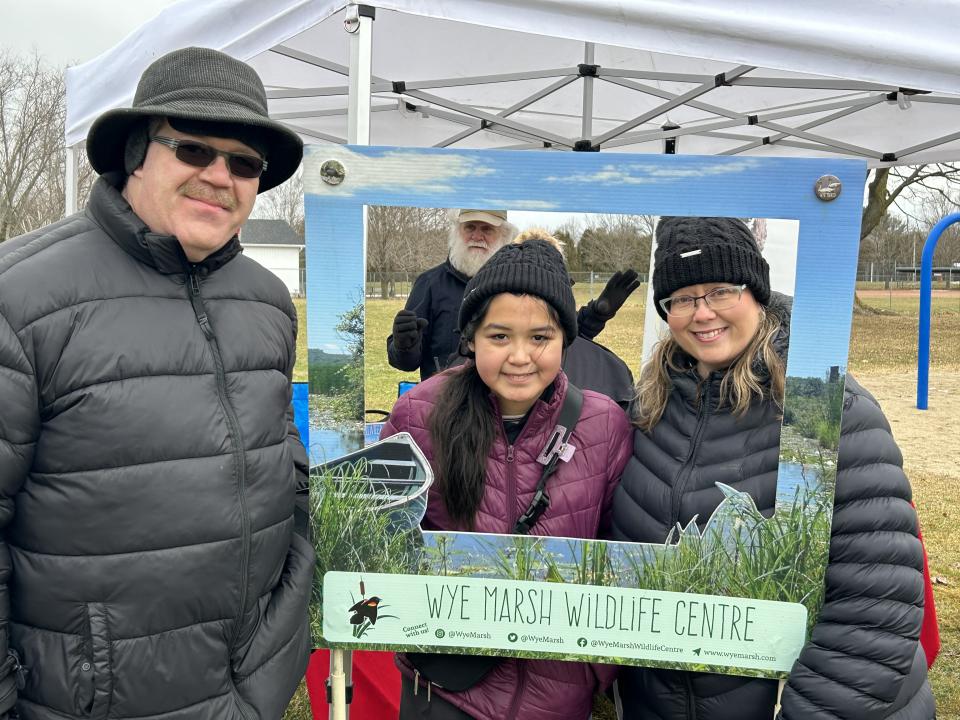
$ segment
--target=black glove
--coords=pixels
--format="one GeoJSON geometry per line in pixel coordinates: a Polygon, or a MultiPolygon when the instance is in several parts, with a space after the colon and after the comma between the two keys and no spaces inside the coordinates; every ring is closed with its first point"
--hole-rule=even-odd
{"type": "Polygon", "coordinates": [[[639,286],[638,273],[632,269],[615,272],[597,299],[595,306],[596,313],[607,320],[615,316],[627,299],[639,286]]]}
{"type": "Polygon", "coordinates": [[[410,350],[420,342],[422,331],[429,324],[426,319],[420,318],[412,311],[404,309],[398,312],[394,319],[392,332],[395,346],[398,350],[410,350]]]}

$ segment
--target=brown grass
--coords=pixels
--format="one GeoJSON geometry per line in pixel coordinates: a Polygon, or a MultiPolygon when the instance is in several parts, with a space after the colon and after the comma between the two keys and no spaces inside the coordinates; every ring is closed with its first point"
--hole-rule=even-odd
{"type": "Polygon", "coordinates": [[[293,382],[306,382],[308,378],[307,326],[306,322],[307,304],[305,298],[294,298],[293,301],[297,314],[299,327],[298,331],[296,347],[296,362],[293,375],[293,382]]]}

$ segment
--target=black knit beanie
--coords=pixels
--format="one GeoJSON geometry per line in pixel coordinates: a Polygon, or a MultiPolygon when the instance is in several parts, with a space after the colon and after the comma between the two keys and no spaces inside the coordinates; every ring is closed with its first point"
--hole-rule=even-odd
{"type": "Polygon", "coordinates": [[[522,243],[507,244],[496,252],[468,282],[460,309],[458,326],[461,333],[477,311],[487,299],[502,293],[527,294],[542,298],[556,310],[565,339],[564,346],[569,346],[578,335],[576,305],[564,260],[559,251],[548,242],[541,240],[529,240],[522,243]]]}
{"type": "Polygon", "coordinates": [[[662,217],[656,229],[656,248],[654,258],[655,265],[653,274],[654,302],[657,311],[664,320],[668,318],[659,301],[668,297],[678,289],[692,285],[715,282],[747,285],[758,303],[765,306],[770,298],[769,264],[762,256],[755,238],[749,228],[740,219],[723,217],[662,217]]]}

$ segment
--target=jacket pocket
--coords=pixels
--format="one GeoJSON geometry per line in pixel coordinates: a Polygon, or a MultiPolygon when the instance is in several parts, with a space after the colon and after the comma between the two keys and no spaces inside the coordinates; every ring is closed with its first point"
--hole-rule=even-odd
{"type": "Polygon", "coordinates": [[[105,606],[101,603],[88,603],[86,606],[87,620],[83,657],[80,667],[80,678],[78,700],[82,714],[93,719],[106,718],[111,703],[113,682],[112,650],[109,632],[109,623],[105,606]]]}
{"type": "Polygon", "coordinates": [[[231,661],[236,688],[242,700],[254,708],[261,718],[280,717],[305,671],[311,646],[308,617],[308,606],[312,589],[315,561],[313,549],[310,543],[294,532],[279,582],[269,594],[260,599],[259,622],[244,645],[234,651],[231,661]]]}
{"type": "Polygon", "coordinates": [[[18,675],[21,671],[21,667],[18,656],[13,649],[9,650],[6,658],[0,666],[0,717],[6,717],[5,713],[12,709],[17,699],[17,688],[18,675]]]}

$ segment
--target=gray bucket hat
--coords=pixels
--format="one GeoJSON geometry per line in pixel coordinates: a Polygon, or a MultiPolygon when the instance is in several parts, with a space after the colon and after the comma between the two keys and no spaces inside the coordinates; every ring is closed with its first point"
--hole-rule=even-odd
{"type": "Polygon", "coordinates": [[[302,159],[303,145],[298,135],[281,124],[269,118],[265,91],[259,76],[250,66],[223,53],[207,48],[190,47],[173,51],[155,60],[144,72],[139,80],[132,107],[106,111],[95,120],[88,133],[86,148],[91,165],[97,173],[124,171],[125,146],[129,133],[147,117],[154,116],[211,122],[220,125],[236,125],[248,136],[254,133],[265,151],[268,167],[260,177],[259,193],[281,184],[295,172],[302,159]]]}

